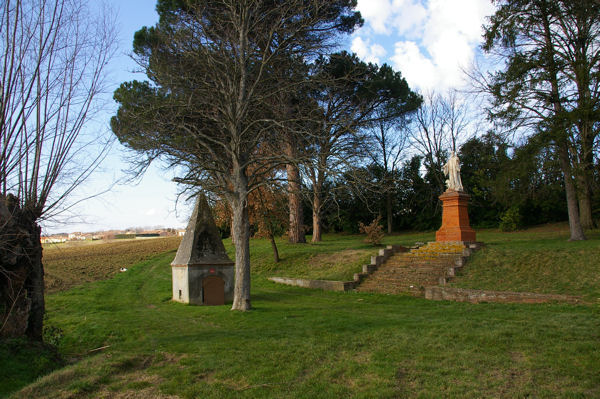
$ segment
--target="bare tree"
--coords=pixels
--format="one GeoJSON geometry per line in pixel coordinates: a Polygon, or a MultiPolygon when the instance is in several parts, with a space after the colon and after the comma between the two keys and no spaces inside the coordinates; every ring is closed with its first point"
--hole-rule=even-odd
{"type": "Polygon", "coordinates": [[[393,121],[379,120],[370,128],[374,143],[369,154],[373,163],[379,166],[382,172],[381,186],[378,191],[383,193],[385,197],[385,201],[387,225],[387,231],[390,235],[393,230],[393,203],[394,189],[400,166],[405,154],[408,144],[408,118],[401,118],[393,121]]]}
{"type": "Polygon", "coordinates": [[[460,98],[456,91],[450,91],[444,95],[433,92],[426,94],[424,104],[416,113],[411,141],[413,147],[424,157],[424,164],[433,175],[441,194],[444,190],[445,184],[441,170],[448,150],[456,151],[457,145],[466,140],[477,131],[477,120],[470,115],[469,107],[460,98]]]}
{"type": "Polygon", "coordinates": [[[114,41],[114,30],[104,9],[102,15],[94,15],[84,0],[5,0],[0,5],[0,52],[3,56],[0,65],[0,230],[0,284],[4,312],[0,326],[0,333],[21,334],[23,327],[31,338],[41,340],[44,310],[44,284],[39,221],[57,213],[73,190],[85,180],[103,157],[103,153],[82,162],[79,156],[84,146],[93,142],[95,138],[84,138],[84,124],[96,110],[96,98],[103,88],[103,70],[111,54],[114,41]]]}

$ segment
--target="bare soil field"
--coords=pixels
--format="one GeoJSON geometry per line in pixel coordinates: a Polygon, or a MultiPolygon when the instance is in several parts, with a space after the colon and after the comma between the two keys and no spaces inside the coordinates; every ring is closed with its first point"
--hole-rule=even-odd
{"type": "Polygon", "coordinates": [[[54,245],[43,248],[43,261],[45,272],[46,293],[51,293],[66,290],[72,287],[85,283],[109,278],[119,272],[120,268],[127,268],[137,263],[151,258],[164,252],[177,249],[182,237],[161,237],[161,238],[130,240],[116,240],[104,242],[91,241],[91,245],[87,242],[77,245],[54,245]]]}

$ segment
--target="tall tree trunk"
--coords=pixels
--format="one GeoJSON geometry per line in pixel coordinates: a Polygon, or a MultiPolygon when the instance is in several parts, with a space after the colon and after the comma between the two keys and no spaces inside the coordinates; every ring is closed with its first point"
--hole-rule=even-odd
{"type": "Polygon", "coordinates": [[[321,200],[320,193],[317,189],[313,194],[313,229],[312,242],[314,243],[322,241],[321,220],[321,200]]]}
{"type": "Polygon", "coordinates": [[[583,229],[590,229],[595,227],[592,211],[592,187],[594,163],[592,129],[587,122],[580,125],[580,134],[582,137],[582,144],[579,156],[580,160],[580,170],[578,170],[578,192],[580,219],[583,229]]]}
{"type": "Polygon", "coordinates": [[[31,262],[28,255],[36,240],[30,237],[30,228],[26,228],[22,212],[15,197],[10,195],[7,198],[0,194],[0,334],[1,338],[12,338],[23,337],[26,333],[29,322],[31,303],[30,293],[27,286],[28,278],[30,274],[31,262]]]}
{"type": "Polygon", "coordinates": [[[393,219],[392,208],[392,193],[388,190],[386,194],[386,204],[387,224],[387,233],[390,234],[392,233],[392,223],[393,219]]]}
{"type": "Polygon", "coordinates": [[[586,238],[584,234],[582,226],[580,222],[576,188],[572,176],[572,172],[567,148],[565,147],[569,144],[560,144],[558,149],[561,168],[563,172],[565,185],[570,232],[570,241],[585,240],[586,238]]]}
{"type": "MultiPolygon", "coordinates": [[[[569,157],[569,145],[567,132],[564,126],[557,125],[554,121],[553,132],[558,148],[559,160],[564,177],[570,230],[570,241],[582,240],[586,239],[581,225],[577,200],[577,191],[573,178],[571,161],[569,157]]],[[[554,118],[557,119],[563,114],[564,110],[560,99],[558,79],[558,68],[554,58],[555,50],[551,38],[551,34],[549,18],[547,11],[547,0],[541,0],[539,4],[544,29],[545,53],[548,65],[549,79],[551,87],[551,92],[550,101],[554,109],[554,118]]]]}
{"type": "Polygon", "coordinates": [[[232,310],[237,310],[246,311],[251,309],[250,294],[250,287],[251,283],[250,274],[250,253],[249,249],[250,227],[247,203],[247,189],[248,185],[247,178],[244,171],[238,171],[234,179],[234,188],[236,192],[230,203],[233,215],[232,236],[235,248],[235,275],[234,294],[232,310]]]}
{"type": "Polygon", "coordinates": [[[44,288],[44,273],[42,261],[41,228],[35,222],[31,221],[28,229],[32,246],[28,254],[31,268],[30,269],[26,284],[28,295],[31,301],[31,305],[26,333],[29,338],[41,342],[43,339],[43,322],[45,311],[44,288]]]}
{"type": "Polygon", "coordinates": [[[580,222],[583,229],[590,229],[595,227],[592,214],[591,197],[591,190],[586,178],[582,175],[579,180],[580,189],[578,193],[579,203],[580,222]]]}
{"type": "Polygon", "coordinates": [[[304,217],[303,212],[302,201],[300,191],[300,174],[298,166],[293,164],[288,164],[286,167],[287,172],[288,186],[289,218],[289,232],[288,234],[290,243],[306,243],[303,219],[304,217]]]}

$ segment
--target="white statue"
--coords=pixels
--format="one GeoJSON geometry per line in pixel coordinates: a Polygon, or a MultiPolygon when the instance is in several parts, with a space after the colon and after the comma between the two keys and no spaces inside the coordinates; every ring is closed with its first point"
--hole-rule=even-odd
{"type": "Polygon", "coordinates": [[[443,167],[443,174],[449,178],[446,181],[447,188],[450,190],[459,191],[464,191],[461,180],[460,173],[460,162],[454,151],[452,151],[451,156],[448,161],[443,167]]]}

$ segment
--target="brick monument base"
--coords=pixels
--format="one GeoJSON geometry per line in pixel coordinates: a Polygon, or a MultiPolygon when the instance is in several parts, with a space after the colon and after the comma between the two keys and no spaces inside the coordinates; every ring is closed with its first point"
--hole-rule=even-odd
{"type": "Polygon", "coordinates": [[[452,190],[448,190],[439,197],[443,203],[442,226],[436,233],[436,241],[451,241],[476,242],[476,232],[470,227],[468,213],[468,202],[470,197],[467,193],[452,190]]]}

